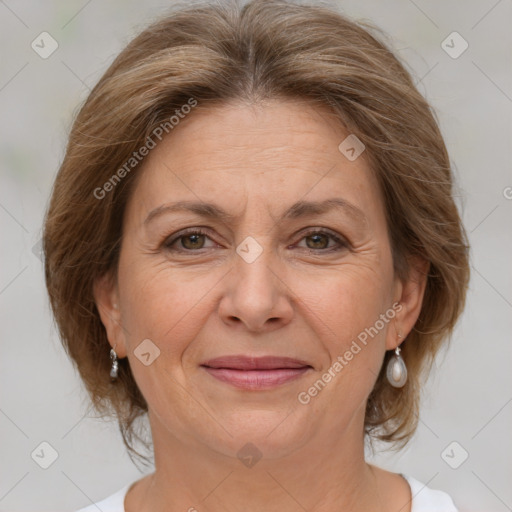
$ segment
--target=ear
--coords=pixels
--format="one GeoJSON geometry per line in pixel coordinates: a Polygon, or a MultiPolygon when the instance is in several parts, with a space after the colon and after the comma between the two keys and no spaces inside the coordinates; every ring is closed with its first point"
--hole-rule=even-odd
{"type": "Polygon", "coordinates": [[[408,276],[404,279],[396,278],[395,285],[394,303],[400,303],[400,306],[396,308],[396,314],[394,324],[394,329],[389,330],[390,335],[386,338],[386,350],[393,350],[402,343],[413,328],[420,314],[424,296],[430,264],[427,260],[419,257],[408,257],[409,269],[408,276]]]}
{"type": "Polygon", "coordinates": [[[110,274],[105,274],[94,281],[93,288],[93,293],[96,305],[102,322],[105,328],[110,346],[114,347],[119,359],[127,356],[125,333],[121,320],[121,312],[117,285],[114,277],[110,274]]]}

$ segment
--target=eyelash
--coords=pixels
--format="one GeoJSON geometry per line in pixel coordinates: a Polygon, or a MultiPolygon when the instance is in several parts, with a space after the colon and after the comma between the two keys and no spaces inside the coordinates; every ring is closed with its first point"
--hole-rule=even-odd
{"type": "MultiPolygon", "coordinates": [[[[165,249],[172,252],[185,253],[197,253],[205,249],[203,248],[195,250],[182,248],[178,249],[172,248],[172,244],[189,235],[204,235],[210,238],[208,235],[208,231],[202,228],[189,228],[181,232],[171,238],[167,238],[164,242],[163,245],[165,249]]],[[[332,232],[322,228],[316,228],[318,229],[311,230],[303,234],[301,240],[315,234],[321,234],[326,235],[336,242],[339,246],[323,249],[317,249],[301,248],[310,253],[329,253],[348,248],[348,243],[341,238],[333,234],[332,232]]]]}

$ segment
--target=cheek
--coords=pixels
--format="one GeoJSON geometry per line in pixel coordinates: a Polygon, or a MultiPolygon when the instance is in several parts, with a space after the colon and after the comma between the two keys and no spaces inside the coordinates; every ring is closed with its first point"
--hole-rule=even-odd
{"type": "Polygon", "coordinates": [[[201,275],[189,273],[183,270],[170,270],[165,263],[157,265],[144,263],[143,258],[132,259],[126,258],[124,262],[120,262],[119,271],[120,288],[123,298],[123,317],[128,339],[128,345],[132,352],[143,339],[151,339],[159,348],[162,355],[171,360],[179,358],[186,347],[195,337],[200,330],[208,305],[208,291],[214,287],[217,280],[212,278],[212,273],[201,275]]]}
{"type": "Polygon", "coordinates": [[[139,388],[152,409],[162,410],[169,407],[177,409],[189,400],[188,394],[182,392],[186,380],[182,363],[183,354],[199,333],[207,305],[204,299],[203,283],[196,282],[193,287],[179,279],[182,274],[139,263],[135,264],[125,261],[119,268],[119,282],[122,295],[123,315],[129,362],[135,379],[139,388]],[[146,362],[141,355],[146,353],[150,354],[146,362]],[[169,394],[169,388],[174,391],[169,394]]]}
{"type": "Polygon", "coordinates": [[[315,279],[301,287],[301,291],[297,291],[297,295],[307,298],[308,306],[315,315],[324,322],[326,334],[336,335],[338,343],[349,340],[357,336],[364,328],[374,324],[380,314],[385,312],[385,308],[389,306],[389,287],[386,281],[380,274],[355,265],[341,266],[337,271],[328,273],[322,280],[315,279]]]}
{"type": "MultiPolygon", "coordinates": [[[[389,281],[382,272],[373,270],[376,267],[352,265],[347,265],[335,272],[329,273],[325,280],[311,280],[309,290],[305,287],[297,292],[308,298],[309,319],[307,323],[314,324],[316,333],[320,338],[325,357],[321,358],[320,378],[327,382],[327,392],[322,392],[324,397],[340,397],[340,408],[348,402],[355,404],[363,403],[372,389],[380,368],[385,350],[386,334],[393,317],[385,314],[390,307],[389,298],[389,281]]],[[[337,414],[342,414],[342,410],[336,408],[337,414]]]]}

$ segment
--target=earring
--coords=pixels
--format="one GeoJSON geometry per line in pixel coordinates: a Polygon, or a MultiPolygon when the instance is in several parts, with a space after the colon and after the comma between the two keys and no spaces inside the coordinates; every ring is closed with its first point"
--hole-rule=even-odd
{"type": "MultiPolygon", "coordinates": [[[[386,374],[388,382],[395,388],[402,388],[405,384],[407,380],[407,369],[404,361],[400,354],[401,350],[399,346],[395,350],[395,355],[392,356],[388,362],[386,374]]],[[[398,336],[401,338],[401,335],[398,336]]]]}
{"type": "Polygon", "coordinates": [[[110,353],[110,357],[112,360],[112,366],[110,372],[110,376],[112,381],[116,380],[118,375],[118,366],[117,355],[114,349],[116,345],[111,349],[110,353]]]}

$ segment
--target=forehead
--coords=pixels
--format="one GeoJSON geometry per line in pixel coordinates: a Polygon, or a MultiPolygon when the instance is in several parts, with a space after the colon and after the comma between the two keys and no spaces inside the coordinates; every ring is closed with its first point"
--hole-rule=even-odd
{"type": "Polygon", "coordinates": [[[223,198],[224,205],[233,209],[250,201],[277,213],[278,209],[301,199],[322,200],[339,195],[365,209],[372,205],[380,207],[380,195],[376,181],[363,153],[354,160],[349,160],[338,147],[350,134],[339,120],[328,109],[305,101],[293,100],[272,100],[257,104],[232,103],[195,109],[193,113],[186,117],[152,150],[144,162],[134,195],[142,209],[151,209],[161,203],[178,200],[208,200],[212,198],[223,198]]]}

